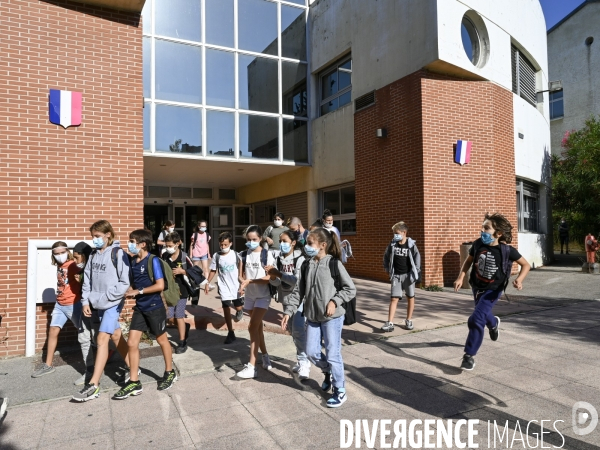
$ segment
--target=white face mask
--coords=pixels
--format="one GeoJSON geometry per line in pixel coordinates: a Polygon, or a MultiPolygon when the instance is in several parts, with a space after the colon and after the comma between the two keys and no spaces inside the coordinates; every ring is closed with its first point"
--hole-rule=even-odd
{"type": "Polygon", "coordinates": [[[221,248],[221,252],[224,253],[228,253],[230,251],[231,245],[230,246],[224,247],[221,248]]]}
{"type": "Polygon", "coordinates": [[[85,267],[85,263],[81,262],[83,263],[78,263],[77,266],[79,268],[83,268],[85,267]]]}
{"type": "Polygon", "coordinates": [[[280,220],[276,220],[275,219],[274,224],[276,227],[280,227],[283,223],[284,222],[280,220]]]}
{"type": "Polygon", "coordinates": [[[333,226],[333,224],[331,223],[324,223],[324,227],[327,228],[332,228],[333,226]]]}
{"type": "Polygon", "coordinates": [[[176,250],[176,248],[174,247],[166,247],[165,250],[168,254],[174,254],[176,250]]]}
{"type": "Polygon", "coordinates": [[[169,229],[168,227],[168,232],[171,233],[174,231],[174,227],[170,227],[169,229]]]}
{"type": "Polygon", "coordinates": [[[62,264],[67,261],[68,255],[67,253],[63,253],[61,254],[53,254],[53,256],[55,259],[57,263],[62,264]]]}

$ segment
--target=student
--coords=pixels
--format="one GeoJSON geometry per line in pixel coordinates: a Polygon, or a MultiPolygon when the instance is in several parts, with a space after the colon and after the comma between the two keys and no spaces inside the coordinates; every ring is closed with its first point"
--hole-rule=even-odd
{"type": "Polygon", "coordinates": [[[272,367],[265,343],[263,329],[263,319],[269,307],[271,296],[269,286],[270,276],[266,274],[265,267],[274,265],[274,259],[271,252],[261,247],[262,229],[257,225],[250,225],[245,232],[247,251],[242,252],[242,257],[244,268],[244,279],[240,286],[239,295],[245,295],[244,309],[250,314],[250,322],[248,328],[251,342],[250,349],[250,360],[236,376],[243,378],[253,378],[257,376],[256,364],[259,346],[262,354],[262,364],[264,369],[271,371],[272,367]]]}
{"type": "Polygon", "coordinates": [[[265,242],[265,248],[266,248],[272,251],[279,251],[279,240],[281,233],[289,229],[283,225],[285,218],[284,214],[278,211],[273,218],[273,225],[267,228],[264,233],[263,238],[265,242]]]}
{"type": "Polygon", "coordinates": [[[304,228],[301,221],[298,217],[293,217],[289,219],[288,229],[294,233],[294,239],[299,247],[303,247],[306,243],[306,239],[309,233],[309,231],[304,228]]]}
{"type": "Polygon", "coordinates": [[[93,375],[89,382],[85,384],[81,391],[73,396],[73,401],[84,402],[98,398],[100,391],[99,384],[109,353],[109,341],[112,340],[124,361],[127,363],[127,344],[122,336],[119,322],[119,318],[124,302],[125,294],[130,287],[129,274],[129,267],[127,263],[125,254],[121,248],[119,241],[115,240],[115,233],[110,223],[104,219],[93,224],[90,228],[94,248],[85,266],[81,300],[83,315],[87,317],[92,317],[91,306],[94,310],[93,322],[97,318],[100,324],[96,340],[96,355],[93,375]]]}
{"type": "Polygon", "coordinates": [[[337,237],[339,242],[341,242],[341,237],[339,229],[332,224],[334,224],[333,215],[330,210],[326,209],[326,211],[325,209],[321,218],[323,225],[324,228],[331,232],[331,231],[335,233],[337,237]]]}
{"type": "Polygon", "coordinates": [[[175,224],[172,220],[167,220],[163,226],[163,228],[157,240],[158,255],[162,255],[163,252],[164,254],[165,237],[170,233],[174,232],[175,228],[175,224]]]}
{"type": "MultiPolygon", "coordinates": [[[[209,243],[211,238],[207,231],[207,221],[199,221],[195,232],[191,238],[191,246],[190,244],[192,260],[194,264],[201,267],[205,278],[208,278],[209,268],[209,243]]],[[[199,287],[204,288],[207,283],[205,280],[199,287]]],[[[212,290],[215,286],[209,284],[212,290]]]]}
{"type": "Polygon", "coordinates": [[[188,288],[185,277],[187,277],[185,267],[192,265],[192,262],[181,249],[181,238],[177,232],[172,232],[165,237],[165,252],[162,256],[163,260],[171,267],[180,291],[181,297],[176,306],[168,306],[167,311],[167,318],[174,318],[176,323],[179,334],[179,343],[175,350],[175,354],[183,354],[187,349],[187,340],[190,328],[190,324],[185,322],[188,288]]]}
{"type": "Polygon", "coordinates": [[[31,376],[37,378],[56,371],[52,364],[58,340],[59,333],[69,319],[78,331],[78,339],[87,371],[93,370],[93,355],[91,351],[91,340],[89,328],[83,328],[82,323],[81,284],[79,276],[83,270],[75,261],[65,242],[59,241],[52,244],[52,264],[57,266],[57,278],[56,301],[53,311],[47,341],[47,351],[46,360],[42,367],[34,372],[31,376]]]}
{"type": "Polygon", "coordinates": [[[560,241],[561,250],[561,254],[563,254],[563,250],[566,243],[566,254],[569,254],[569,226],[564,217],[562,217],[559,225],[558,230],[560,241]]]}
{"type": "Polygon", "coordinates": [[[264,268],[270,276],[270,283],[277,287],[278,301],[282,303],[284,308],[284,313],[281,325],[282,329],[290,331],[297,351],[297,363],[292,370],[298,373],[301,380],[309,378],[311,365],[306,354],[306,322],[303,312],[303,305],[301,304],[294,314],[293,307],[288,303],[288,298],[299,280],[302,264],[305,260],[302,251],[296,249],[295,235],[290,229],[280,235],[280,254],[277,258],[274,266],[264,268]]]}
{"type": "Polygon", "coordinates": [[[306,336],[306,352],[310,361],[323,371],[325,378],[321,388],[327,393],[333,385],[333,395],[327,402],[327,406],[333,408],[341,406],[347,399],[345,387],[344,367],[341,351],[341,338],[345,314],[344,304],[356,296],[356,289],[352,280],[340,260],[341,252],[338,242],[331,233],[322,228],[317,228],[308,235],[305,253],[311,258],[303,263],[301,279],[288,298],[289,307],[285,313],[295,311],[304,300],[304,315],[307,321],[306,336]],[[337,265],[338,280],[332,277],[332,266],[337,265]],[[325,343],[326,357],[321,350],[321,341],[325,343]]]}
{"type": "Polygon", "coordinates": [[[392,332],[394,329],[394,320],[397,304],[405,291],[407,300],[407,310],[405,322],[405,327],[408,331],[413,329],[412,316],[414,310],[415,300],[415,283],[420,279],[421,265],[421,259],[419,251],[414,240],[407,237],[408,227],[404,222],[398,222],[392,228],[394,235],[392,241],[387,247],[384,256],[383,264],[390,277],[391,285],[391,297],[388,315],[388,321],[380,328],[385,332],[392,332]]]}
{"type": "Polygon", "coordinates": [[[231,233],[226,231],[221,233],[218,238],[220,247],[220,251],[213,255],[208,278],[208,283],[205,287],[205,291],[208,295],[210,282],[215,276],[218,270],[219,283],[218,281],[218,291],[221,298],[221,302],[228,331],[224,344],[230,344],[237,340],[233,330],[231,308],[234,308],[236,312],[234,318],[235,322],[239,322],[243,317],[243,311],[244,299],[240,297],[239,293],[240,287],[240,278],[242,274],[242,259],[232,248],[233,237],[231,233]]]}
{"type": "Polygon", "coordinates": [[[461,287],[466,273],[473,264],[470,278],[475,304],[474,311],[468,320],[469,333],[466,342],[461,369],[469,371],[475,367],[474,357],[482,344],[485,327],[489,328],[489,334],[492,341],[497,341],[499,336],[500,318],[492,314],[493,307],[498,301],[509,281],[513,262],[517,262],[521,269],[518,277],[514,280],[513,285],[518,290],[522,290],[522,283],[530,269],[530,265],[519,253],[515,248],[509,245],[512,240],[512,225],[503,215],[496,213],[491,215],[486,214],[481,230],[481,237],[474,242],[469,252],[469,256],[463,265],[458,277],[454,283],[454,290],[458,291],[461,287]]]}

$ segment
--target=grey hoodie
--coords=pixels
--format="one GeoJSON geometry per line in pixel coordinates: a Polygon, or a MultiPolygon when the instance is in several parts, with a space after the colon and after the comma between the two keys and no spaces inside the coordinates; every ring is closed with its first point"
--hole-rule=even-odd
{"type": "MultiPolygon", "coordinates": [[[[412,269],[410,276],[410,282],[413,283],[417,282],[421,276],[421,259],[419,251],[414,240],[410,238],[407,238],[408,246],[411,251],[408,252],[410,262],[412,269]]],[[[387,247],[384,255],[383,266],[390,276],[390,280],[392,280],[394,276],[394,252],[393,250],[397,242],[393,240],[387,247]]]]}
{"type": "Polygon", "coordinates": [[[120,247],[119,241],[113,241],[112,245],[107,246],[104,251],[94,250],[85,266],[84,273],[84,282],[82,288],[82,297],[81,301],[82,305],[90,304],[94,309],[105,310],[119,304],[123,299],[130,285],[129,266],[125,261],[126,255],[120,247]],[[117,257],[117,265],[115,269],[112,259],[112,248],[118,248],[117,257]]]}
{"type": "Polygon", "coordinates": [[[314,258],[310,258],[306,278],[301,283],[297,283],[293,291],[285,300],[288,305],[284,305],[284,314],[292,316],[304,299],[304,315],[310,322],[325,322],[345,314],[344,304],[356,296],[356,288],[341,261],[337,260],[341,290],[337,292],[329,267],[330,254],[318,261],[314,258]],[[328,317],[325,314],[327,305],[331,299],[338,305],[332,317],[328,317]]]}
{"type": "Polygon", "coordinates": [[[302,252],[299,250],[295,250],[292,254],[287,257],[280,255],[282,278],[275,278],[274,280],[270,280],[270,284],[277,287],[277,294],[278,296],[277,301],[283,303],[284,307],[288,304],[287,297],[293,292],[294,288],[301,278],[301,266],[305,259],[302,252]],[[287,266],[293,265],[294,258],[297,258],[296,264],[291,274],[285,273],[284,270],[287,266]]]}

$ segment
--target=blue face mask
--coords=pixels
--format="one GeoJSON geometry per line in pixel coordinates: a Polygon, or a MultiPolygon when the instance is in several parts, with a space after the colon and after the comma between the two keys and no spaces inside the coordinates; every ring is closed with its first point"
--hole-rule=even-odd
{"type": "Polygon", "coordinates": [[[93,238],[93,244],[97,249],[101,249],[104,245],[104,239],[101,237],[95,237],[97,238],[93,238]]]}
{"type": "Polygon", "coordinates": [[[481,238],[483,243],[487,245],[491,244],[495,239],[494,238],[490,233],[485,232],[481,232],[481,238]]]}
{"type": "Polygon", "coordinates": [[[394,238],[392,239],[397,242],[402,240],[403,239],[403,235],[401,234],[394,234],[394,238]]]}
{"type": "Polygon", "coordinates": [[[310,246],[305,246],[304,249],[307,256],[312,257],[316,256],[319,252],[319,249],[316,249],[310,246]]]}
{"type": "Polygon", "coordinates": [[[285,254],[287,254],[291,249],[291,245],[290,243],[282,242],[280,244],[280,250],[285,254]]]}
{"type": "Polygon", "coordinates": [[[259,242],[253,241],[250,241],[246,242],[246,247],[251,250],[255,250],[259,245],[259,242]]]}
{"type": "Polygon", "coordinates": [[[128,249],[130,253],[138,255],[137,254],[139,253],[139,249],[138,249],[136,244],[131,242],[129,242],[128,245],[128,249]]]}

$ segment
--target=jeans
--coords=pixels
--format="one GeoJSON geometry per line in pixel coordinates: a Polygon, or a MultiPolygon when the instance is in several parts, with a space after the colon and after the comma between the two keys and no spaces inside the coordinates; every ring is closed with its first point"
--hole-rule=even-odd
{"type": "Polygon", "coordinates": [[[297,359],[300,364],[310,364],[306,352],[306,320],[303,314],[303,302],[288,323],[288,329],[292,335],[293,341],[296,347],[297,355],[297,359]]]}
{"type": "Polygon", "coordinates": [[[497,302],[502,294],[502,291],[493,290],[479,291],[473,289],[475,305],[475,309],[468,320],[469,332],[464,350],[467,355],[475,356],[481,346],[486,326],[491,329],[497,327],[497,321],[492,312],[493,307],[497,302]]]}
{"type": "Polygon", "coordinates": [[[306,339],[306,351],[309,360],[324,372],[331,372],[333,386],[337,388],[345,388],[345,381],[343,361],[341,353],[341,338],[344,319],[344,314],[340,317],[323,322],[312,322],[307,320],[306,339]],[[321,350],[321,342],[323,339],[327,357],[321,350]]]}

